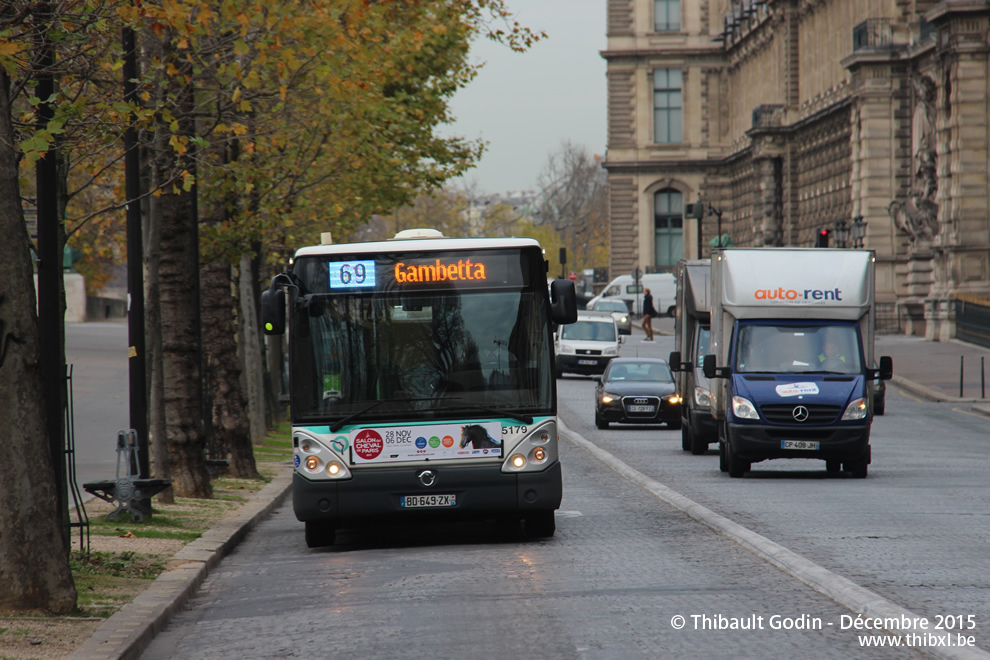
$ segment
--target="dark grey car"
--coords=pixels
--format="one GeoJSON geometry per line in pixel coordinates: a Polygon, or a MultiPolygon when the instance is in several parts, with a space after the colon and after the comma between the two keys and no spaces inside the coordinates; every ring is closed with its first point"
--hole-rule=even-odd
{"type": "Polygon", "coordinates": [[[681,401],[677,393],[672,374],[666,361],[660,358],[614,358],[597,383],[595,393],[595,424],[600,429],[607,429],[610,423],[647,424],[665,424],[673,430],[681,427],[681,401]]]}

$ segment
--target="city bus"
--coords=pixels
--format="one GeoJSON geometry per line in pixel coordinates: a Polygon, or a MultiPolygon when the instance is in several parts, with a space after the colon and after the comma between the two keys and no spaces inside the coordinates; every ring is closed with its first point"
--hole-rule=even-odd
{"type": "Polygon", "coordinates": [[[447,238],[434,229],[406,230],[385,241],[333,245],[326,234],[322,245],[299,248],[288,272],[275,276],[262,296],[264,333],[271,335],[287,333],[290,403],[294,457],[293,506],[297,519],[305,524],[305,541],[310,548],[334,545],[337,529],[441,519],[493,519],[532,538],[553,536],[562,491],[553,346],[553,333],[557,325],[575,322],[577,314],[574,285],[565,279],[547,283],[548,265],[538,241],[526,238],[447,238]]]}

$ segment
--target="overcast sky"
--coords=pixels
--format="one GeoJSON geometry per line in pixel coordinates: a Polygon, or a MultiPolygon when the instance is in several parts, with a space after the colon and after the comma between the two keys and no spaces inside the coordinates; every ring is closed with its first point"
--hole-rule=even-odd
{"type": "Polygon", "coordinates": [[[558,151],[565,140],[586,147],[590,153],[604,155],[606,139],[606,97],[605,62],[598,53],[606,48],[606,0],[506,0],[506,4],[515,14],[521,24],[546,33],[548,37],[521,55],[484,39],[476,43],[471,52],[472,61],[486,63],[472,83],[453,98],[452,110],[456,123],[441,130],[445,134],[488,141],[488,148],[479,165],[454,185],[475,184],[479,193],[496,193],[534,189],[550,153],[558,151]]]}

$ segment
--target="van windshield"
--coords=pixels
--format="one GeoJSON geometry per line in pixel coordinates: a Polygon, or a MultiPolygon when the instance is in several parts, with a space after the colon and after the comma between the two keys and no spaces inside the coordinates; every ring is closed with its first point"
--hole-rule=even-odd
{"type": "Polygon", "coordinates": [[[585,341],[608,341],[613,342],[616,340],[614,323],[608,323],[596,321],[579,320],[572,324],[561,326],[561,338],[576,341],[580,340],[585,341]]]}
{"type": "Polygon", "coordinates": [[[740,325],[734,370],[741,373],[765,372],[770,373],[828,373],[849,374],[862,373],[859,332],[855,325],[834,325],[804,326],[761,324],[740,325]]]}

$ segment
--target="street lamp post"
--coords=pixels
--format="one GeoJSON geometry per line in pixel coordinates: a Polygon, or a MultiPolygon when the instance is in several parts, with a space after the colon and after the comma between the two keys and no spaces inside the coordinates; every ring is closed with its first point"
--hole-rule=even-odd
{"type": "Polygon", "coordinates": [[[838,247],[844,248],[848,247],[848,241],[850,233],[850,230],[845,220],[837,220],[834,227],[834,233],[836,241],[838,247]]]}
{"type": "Polygon", "coordinates": [[[853,219],[851,231],[852,241],[852,246],[855,248],[862,248],[864,245],[864,241],[866,233],[866,228],[867,224],[862,215],[856,215],[853,219]]]}

